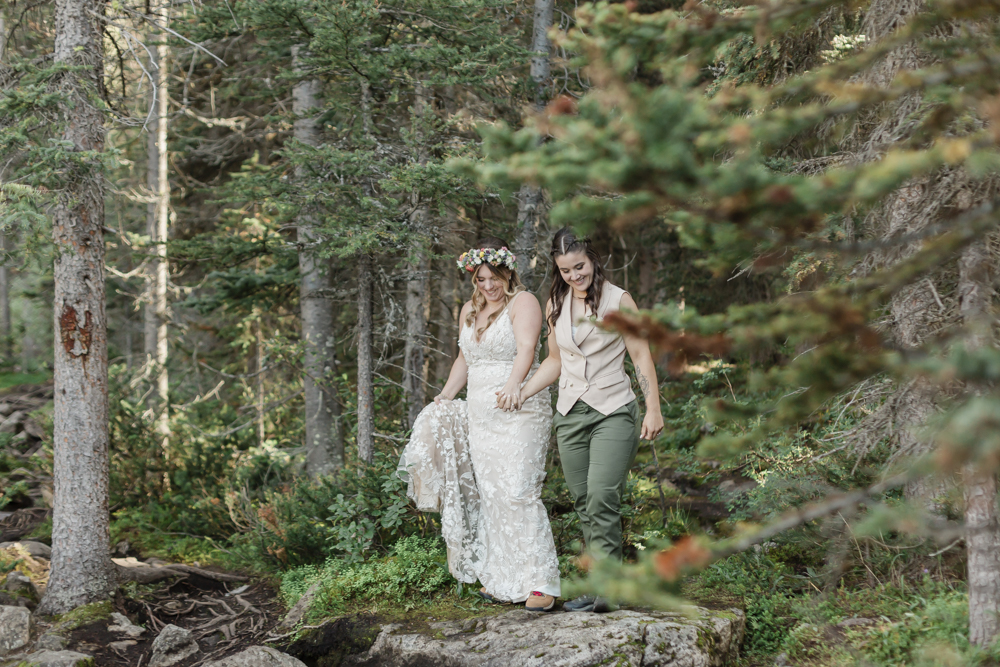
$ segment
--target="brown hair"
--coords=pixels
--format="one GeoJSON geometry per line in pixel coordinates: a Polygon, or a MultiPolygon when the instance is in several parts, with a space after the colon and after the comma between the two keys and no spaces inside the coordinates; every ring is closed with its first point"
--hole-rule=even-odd
{"type": "MultiPolygon", "coordinates": [[[[485,296],[479,291],[476,276],[482,265],[486,266],[495,278],[500,278],[505,282],[503,302],[503,306],[489,316],[485,326],[475,332],[476,338],[480,338],[485,330],[488,329],[514,296],[520,292],[527,290],[519,278],[515,269],[511,269],[504,266],[495,266],[485,261],[472,273],[473,291],[471,298],[471,308],[466,318],[466,326],[474,327],[477,316],[486,307],[487,303],[485,296]]],[[[496,249],[509,248],[507,243],[496,237],[487,237],[480,240],[476,248],[491,248],[496,249]]]]}
{"type": "Polygon", "coordinates": [[[550,326],[554,327],[561,313],[565,296],[571,289],[570,285],[564,280],[555,259],[563,255],[575,252],[583,251],[593,264],[593,278],[585,299],[585,305],[589,307],[591,313],[596,315],[606,280],[603,270],[601,257],[593,247],[589,239],[577,237],[571,228],[565,227],[556,232],[552,242],[550,253],[553,265],[554,274],[550,290],[551,312],[549,319],[550,326]]]}

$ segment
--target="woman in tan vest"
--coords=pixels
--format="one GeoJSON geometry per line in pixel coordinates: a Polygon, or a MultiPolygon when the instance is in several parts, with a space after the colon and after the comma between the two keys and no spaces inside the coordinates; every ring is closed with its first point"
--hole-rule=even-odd
{"type": "MultiPolygon", "coordinates": [[[[652,441],[663,429],[656,373],[648,343],[643,339],[627,337],[597,327],[607,314],[620,309],[639,310],[630,294],[605,280],[600,257],[587,240],[578,238],[566,227],[555,234],[551,251],[555,272],[545,315],[549,326],[548,355],[535,374],[523,386],[519,395],[497,397],[501,409],[514,409],[558,379],[559,391],[554,422],[563,470],[579,517],[588,553],[594,558],[622,558],[621,494],[641,437],[652,441]],[[623,364],[626,351],[631,357],[646,404],[646,416],[640,420],[638,402],[623,364]]],[[[599,598],[585,596],[566,603],[563,608],[569,611],[606,611],[610,607],[599,598]]]]}

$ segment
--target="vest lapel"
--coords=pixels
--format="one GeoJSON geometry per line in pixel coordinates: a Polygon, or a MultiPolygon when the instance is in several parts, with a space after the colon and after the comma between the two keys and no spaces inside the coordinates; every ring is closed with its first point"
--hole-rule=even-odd
{"type": "MultiPolygon", "coordinates": [[[[563,347],[578,354],[583,355],[572,335],[572,302],[566,303],[564,298],[562,311],[556,323],[557,342],[563,347]]],[[[572,297],[571,290],[567,296],[572,297]]]]}
{"type": "MultiPolygon", "coordinates": [[[[597,328],[593,318],[586,318],[580,322],[578,327],[576,343],[579,347],[587,337],[597,328]]],[[[606,311],[610,298],[609,291],[606,283],[605,288],[602,292],[602,297],[597,309],[596,318],[598,322],[602,321],[606,311]]]]}

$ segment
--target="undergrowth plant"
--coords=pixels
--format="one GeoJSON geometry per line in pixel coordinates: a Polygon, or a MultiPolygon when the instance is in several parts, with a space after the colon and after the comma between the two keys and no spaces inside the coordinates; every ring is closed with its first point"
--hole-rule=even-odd
{"type": "Polygon", "coordinates": [[[287,604],[292,605],[315,583],[319,582],[319,588],[309,613],[314,619],[343,612],[355,602],[387,602],[408,609],[425,603],[436,594],[453,586],[454,580],[448,571],[444,546],[439,537],[425,538],[413,535],[399,539],[387,554],[374,557],[364,562],[351,562],[344,559],[332,558],[321,565],[309,565],[287,571],[282,576],[281,593],[287,604]]]}

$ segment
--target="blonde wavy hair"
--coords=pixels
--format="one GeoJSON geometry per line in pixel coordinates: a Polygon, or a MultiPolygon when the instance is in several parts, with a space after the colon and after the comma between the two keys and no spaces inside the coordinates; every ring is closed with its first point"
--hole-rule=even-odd
{"type": "MultiPolygon", "coordinates": [[[[487,305],[487,300],[478,287],[477,277],[480,267],[485,265],[495,278],[502,279],[504,286],[503,306],[491,314],[483,327],[475,331],[478,340],[510,302],[512,298],[522,291],[526,291],[526,287],[521,282],[515,269],[484,263],[472,274],[473,291],[471,298],[471,308],[464,323],[470,327],[474,327],[478,315],[487,305]]],[[[497,237],[487,237],[479,242],[476,248],[493,248],[498,249],[510,246],[497,237]]]]}

